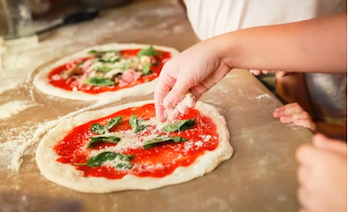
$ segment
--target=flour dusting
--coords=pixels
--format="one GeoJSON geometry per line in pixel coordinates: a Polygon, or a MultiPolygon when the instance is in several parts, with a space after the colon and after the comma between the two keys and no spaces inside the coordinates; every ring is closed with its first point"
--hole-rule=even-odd
{"type": "Polygon", "coordinates": [[[256,96],[255,99],[258,99],[256,100],[267,98],[265,99],[269,99],[272,97],[268,94],[261,94],[263,95],[256,96]]]}
{"type": "Polygon", "coordinates": [[[17,100],[2,104],[4,105],[0,105],[0,120],[5,119],[7,119],[14,115],[15,115],[31,107],[35,106],[35,104],[31,102],[27,101],[24,101],[17,100]]]}

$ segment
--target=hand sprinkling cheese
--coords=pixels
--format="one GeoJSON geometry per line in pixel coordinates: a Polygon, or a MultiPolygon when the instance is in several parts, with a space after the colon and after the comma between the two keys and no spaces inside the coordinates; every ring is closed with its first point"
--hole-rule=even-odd
{"type": "Polygon", "coordinates": [[[164,102],[165,111],[164,114],[166,118],[169,122],[173,122],[178,119],[180,115],[183,115],[187,113],[189,109],[189,108],[193,108],[195,104],[194,95],[193,97],[192,93],[187,93],[182,100],[178,103],[176,107],[172,108],[171,107],[170,105],[166,104],[166,102],[164,102]]]}

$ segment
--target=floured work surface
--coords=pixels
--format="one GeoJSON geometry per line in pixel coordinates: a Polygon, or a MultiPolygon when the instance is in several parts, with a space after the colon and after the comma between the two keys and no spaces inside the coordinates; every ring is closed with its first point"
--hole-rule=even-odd
{"type": "Polygon", "coordinates": [[[128,42],[145,43],[169,46],[182,50],[194,44],[197,40],[185,18],[184,12],[175,1],[140,1],[128,6],[104,12],[97,20],[79,25],[63,28],[47,36],[47,38],[38,44],[17,52],[13,49],[5,58],[5,69],[0,72],[1,77],[9,76],[0,91],[0,211],[171,211],[294,211],[299,208],[296,199],[296,165],[294,154],[296,147],[301,143],[310,141],[312,135],[308,130],[289,125],[284,125],[272,118],[272,111],[281,104],[265,87],[246,71],[234,70],[202,98],[203,101],[215,105],[226,119],[231,136],[231,143],[235,151],[233,157],[221,165],[211,173],[190,182],[149,191],[130,191],[107,194],[85,194],[66,189],[48,181],[40,174],[34,159],[35,150],[39,140],[49,129],[68,116],[92,109],[98,109],[152,98],[152,95],[138,98],[101,104],[67,100],[47,96],[32,88],[32,80],[37,67],[65,55],[89,46],[113,42],[128,42]]]}

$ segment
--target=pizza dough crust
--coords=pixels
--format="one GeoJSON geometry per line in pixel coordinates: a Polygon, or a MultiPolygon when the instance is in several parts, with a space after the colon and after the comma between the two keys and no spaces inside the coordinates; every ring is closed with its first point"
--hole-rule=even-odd
{"type": "Polygon", "coordinates": [[[38,147],[36,153],[36,161],[41,172],[47,179],[62,186],[82,192],[93,193],[105,193],[124,190],[148,190],[170,185],[186,182],[210,172],[218,166],[221,162],[230,158],[233,153],[233,149],[229,142],[229,133],[224,118],[220,115],[215,107],[198,101],[195,108],[205,115],[211,118],[215,122],[219,136],[219,145],[214,151],[207,151],[202,156],[198,157],[194,163],[187,167],[178,167],[173,173],[162,178],[144,177],[138,177],[134,175],[125,175],[122,179],[112,180],[101,177],[83,177],[83,172],[75,169],[75,167],[69,164],[65,164],[55,161],[58,157],[53,148],[56,144],[56,142],[61,140],[74,128],[90,121],[107,116],[117,111],[131,107],[135,107],[154,102],[152,100],[132,103],[96,111],[87,112],[71,118],[61,123],[53,129],[43,138],[38,147]]]}
{"type": "MultiPolygon", "coordinates": [[[[128,88],[121,89],[116,91],[110,91],[97,94],[91,94],[80,91],[70,91],[59,88],[51,85],[48,79],[48,74],[56,67],[71,61],[71,60],[76,58],[85,57],[87,53],[91,50],[99,50],[101,51],[117,49],[121,50],[124,49],[138,49],[147,48],[151,45],[139,44],[125,44],[113,43],[104,45],[90,47],[88,48],[60,59],[52,64],[41,69],[35,78],[33,83],[35,87],[45,94],[56,96],[62,98],[78,100],[91,101],[106,99],[119,100],[128,97],[135,97],[149,94],[154,92],[158,78],[155,79],[149,82],[144,83],[128,88]]],[[[154,45],[155,49],[166,51],[171,53],[171,57],[175,56],[180,53],[176,49],[168,47],[154,45]]]]}

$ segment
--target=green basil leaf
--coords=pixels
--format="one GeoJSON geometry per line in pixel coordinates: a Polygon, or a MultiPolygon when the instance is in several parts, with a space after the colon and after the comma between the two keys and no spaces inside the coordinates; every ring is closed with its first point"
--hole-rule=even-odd
{"type": "Polygon", "coordinates": [[[102,125],[95,123],[97,124],[93,124],[91,127],[91,131],[95,133],[100,134],[100,135],[105,133],[106,132],[104,127],[102,125]]]}
{"type": "Polygon", "coordinates": [[[176,123],[171,124],[164,127],[163,128],[164,131],[170,132],[183,131],[189,129],[195,125],[195,120],[193,117],[192,119],[188,119],[180,121],[176,123]]]}
{"type": "Polygon", "coordinates": [[[136,133],[146,128],[147,126],[148,125],[143,125],[141,124],[142,120],[141,119],[137,119],[135,115],[132,115],[130,119],[129,118],[129,123],[131,126],[134,132],[136,133]]]}
{"type": "Polygon", "coordinates": [[[158,137],[160,138],[156,138],[151,140],[146,141],[143,143],[143,147],[144,149],[148,149],[152,147],[156,146],[160,143],[167,142],[172,142],[177,143],[186,141],[188,140],[182,137],[158,137]]]}
{"type": "Polygon", "coordinates": [[[100,57],[107,53],[113,53],[118,54],[121,52],[118,50],[110,50],[104,51],[90,50],[88,53],[88,54],[92,54],[96,56],[96,57],[100,57]]]}
{"type": "Polygon", "coordinates": [[[142,74],[145,75],[149,74],[151,70],[150,71],[151,63],[149,63],[144,65],[142,70],[142,74]]]}
{"type": "Polygon", "coordinates": [[[92,149],[94,144],[97,143],[102,143],[100,142],[109,143],[115,143],[117,144],[121,139],[117,137],[113,136],[100,136],[96,137],[90,137],[90,141],[87,146],[88,148],[92,149]]]}
{"type": "Polygon", "coordinates": [[[101,72],[105,72],[106,73],[112,70],[112,68],[105,66],[100,66],[102,67],[98,67],[96,70],[98,73],[98,71],[101,72]]]}
{"type": "Polygon", "coordinates": [[[146,48],[139,51],[137,55],[140,59],[141,56],[148,56],[152,57],[150,56],[160,55],[161,53],[162,52],[158,52],[152,45],[148,48],[146,48]]]}
{"type": "Polygon", "coordinates": [[[109,130],[115,126],[116,126],[122,122],[123,121],[122,116],[118,116],[112,119],[106,124],[105,129],[109,131],[109,130]]]}
{"type": "Polygon", "coordinates": [[[90,167],[97,167],[101,166],[104,162],[109,161],[115,160],[117,158],[120,160],[124,162],[125,163],[118,164],[117,163],[116,168],[131,168],[130,160],[134,158],[134,155],[127,155],[118,153],[108,152],[105,152],[101,153],[96,156],[92,157],[85,163],[75,163],[75,165],[86,165],[90,167]],[[125,165],[120,165],[123,164],[125,165]]]}
{"type": "Polygon", "coordinates": [[[130,62],[126,62],[122,64],[121,69],[125,71],[128,70],[129,70],[130,66],[130,62]]]}
{"type": "Polygon", "coordinates": [[[86,79],[83,83],[88,85],[97,86],[110,86],[115,84],[116,83],[112,80],[108,78],[104,78],[99,76],[95,77],[93,77],[86,79]]]}

